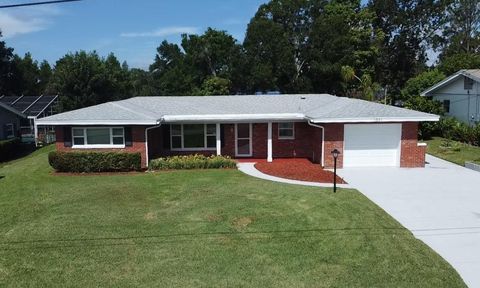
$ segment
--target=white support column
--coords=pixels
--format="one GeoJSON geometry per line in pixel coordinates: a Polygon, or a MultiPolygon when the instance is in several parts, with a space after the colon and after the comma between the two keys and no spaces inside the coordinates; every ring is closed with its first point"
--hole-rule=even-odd
{"type": "Polygon", "coordinates": [[[219,157],[221,154],[221,134],[220,123],[216,123],[216,152],[219,157]]]}
{"type": "Polygon", "coordinates": [[[273,155],[272,149],[273,151],[272,142],[272,122],[268,122],[268,132],[267,149],[267,162],[273,162],[273,158],[272,153],[273,155]]]}

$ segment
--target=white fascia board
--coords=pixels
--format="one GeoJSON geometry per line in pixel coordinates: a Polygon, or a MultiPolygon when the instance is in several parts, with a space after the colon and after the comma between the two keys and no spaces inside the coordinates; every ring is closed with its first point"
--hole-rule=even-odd
{"type": "Polygon", "coordinates": [[[162,118],[163,122],[170,123],[176,123],[187,122],[191,123],[198,122],[242,122],[265,121],[304,121],[306,117],[302,114],[298,113],[286,113],[284,114],[223,114],[201,115],[167,115],[162,118]]]}
{"type": "Polygon", "coordinates": [[[398,122],[435,122],[439,121],[440,117],[435,115],[430,117],[416,117],[394,118],[396,117],[389,118],[385,117],[371,118],[314,118],[310,119],[311,122],[316,123],[375,123],[398,122]]]}
{"type": "Polygon", "coordinates": [[[157,120],[49,120],[37,119],[37,125],[52,126],[75,126],[79,125],[96,126],[107,125],[105,126],[116,125],[157,125],[161,122],[157,120]]]}
{"type": "Polygon", "coordinates": [[[429,94],[433,91],[438,89],[448,84],[460,76],[464,75],[463,74],[462,72],[457,72],[457,73],[447,78],[436,84],[424,91],[420,93],[420,96],[430,96],[427,94],[429,94]]]}

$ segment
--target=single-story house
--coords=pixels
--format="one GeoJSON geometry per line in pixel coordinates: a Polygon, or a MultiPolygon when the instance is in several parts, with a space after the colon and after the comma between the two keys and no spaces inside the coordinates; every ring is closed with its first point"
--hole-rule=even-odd
{"type": "Polygon", "coordinates": [[[19,136],[19,129],[21,120],[26,118],[26,116],[17,110],[7,105],[0,102],[0,141],[15,138],[19,136]]]}
{"type": "Polygon", "coordinates": [[[44,126],[39,127],[36,123],[37,119],[53,115],[57,112],[56,108],[58,100],[58,95],[22,96],[0,96],[0,104],[5,107],[8,107],[10,111],[14,111],[18,115],[22,115],[16,124],[15,131],[18,132],[15,136],[21,138],[22,142],[29,143],[36,143],[40,138],[44,142],[49,143],[55,141],[54,130],[52,127],[44,126]]]}
{"type": "Polygon", "coordinates": [[[261,158],[270,161],[276,158],[308,158],[326,168],[334,166],[331,151],[337,148],[341,153],[337,163],[339,167],[384,166],[411,167],[424,167],[425,146],[417,142],[418,123],[424,121],[439,121],[439,116],[357,99],[322,94],[318,95],[261,95],[223,96],[137,97],[121,101],[107,103],[55,115],[38,120],[38,124],[56,126],[57,141],[56,146],[59,151],[86,150],[141,152],[143,165],[147,168],[149,159],[156,157],[197,153],[209,155],[226,155],[236,158],[261,158]]]}
{"type": "Polygon", "coordinates": [[[440,101],[443,105],[446,115],[451,116],[467,124],[474,125],[480,122],[480,69],[472,69],[468,70],[461,70],[422,92],[421,96],[429,97],[434,100],[440,101]]]}

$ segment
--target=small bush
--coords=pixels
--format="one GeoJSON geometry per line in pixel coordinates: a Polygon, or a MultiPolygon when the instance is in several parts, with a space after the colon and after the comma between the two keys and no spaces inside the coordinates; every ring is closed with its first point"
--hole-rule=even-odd
{"type": "Polygon", "coordinates": [[[122,172],[137,171],[141,170],[141,157],[140,153],[130,153],[108,152],[51,152],[49,155],[49,164],[57,171],[61,172],[84,173],[107,172],[122,172]]]}
{"type": "Polygon", "coordinates": [[[219,156],[212,156],[208,157],[203,155],[195,154],[197,155],[178,156],[174,156],[165,158],[161,158],[157,159],[151,161],[149,166],[151,170],[176,170],[199,169],[211,169],[232,168],[236,168],[236,162],[229,157],[219,156]]]}
{"type": "Polygon", "coordinates": [[[21,144],[19,139],[15,137],[15,139],[0,141],[0,162],[5,161],[11,159],[19,152],[21,144]]]}

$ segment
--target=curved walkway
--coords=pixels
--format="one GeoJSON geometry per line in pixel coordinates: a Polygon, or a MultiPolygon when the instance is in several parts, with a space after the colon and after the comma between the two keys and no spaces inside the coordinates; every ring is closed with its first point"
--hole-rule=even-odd
{"type": "MultiPolygon", "coordinates": [[[[290,184],[308,186],[329,188],[333,187],[333,184],[327,183],[310,182],[287,179],[273,176],[265,174],[261,172],[255,168],[255,163],[238,163],[237,165],[239,170],[248,175],[254,177],[266,180],[283,183],[290,184]]],[[[337,184],[337,187],[342,188],[350,188],[349,184],[337,184]]]]}

